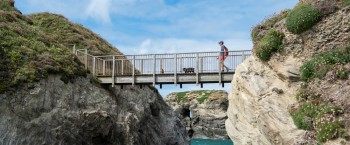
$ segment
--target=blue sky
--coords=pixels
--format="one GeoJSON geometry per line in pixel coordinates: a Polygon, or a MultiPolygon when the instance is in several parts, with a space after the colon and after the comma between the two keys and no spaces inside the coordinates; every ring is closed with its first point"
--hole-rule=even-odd
{"type": "MultiPolygon", "coordinates": [[[[63,15],[72,21],[83,25],[101,36],[125,54],[167,53],[186,52],[219,51],[218,41],[223,40],[230,50],[249,50],[253,47],[250,37],[250,31],[252,27],[258,24],[266,18],[285,9],[294,7],[298,0],[196,0],[58,0],[17,0],[15,4],[20,11],[25,14],[44,12],[49,12],[63,15]]],[[[163,89],[159,90],[163,96],[171,92],[184,91],[199,89],[201,87],[194,85],[186,85],[180,91],[179,86],[169,85],[163,85],[163,89]]],[[[221,88],[219,84],[205,84],[203,89],[221,89],[230,90],[229,84],[225,84],[225,88],[221,88]]]]}

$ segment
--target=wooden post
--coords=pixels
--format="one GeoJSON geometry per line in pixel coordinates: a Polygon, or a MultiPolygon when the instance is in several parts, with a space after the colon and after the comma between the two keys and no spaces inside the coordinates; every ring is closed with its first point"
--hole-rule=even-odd
{"type": "Polygon", "coordinates": [[[143,74],[143,59],[141,59],[141,74],[143,74]]]}
{"type": "Polygon", "coordinates": [[[121,66],[121,74],[124,75],[124,59],[122,59],[121,62],[122,63],[121,66]]]}
{"type": "Polygon", "coordinates": [[[196,85],[200,84],[199,83],[199,55],[200,54],[196,53],[196,85]]]}
{"type": "Polygon", "coordinates": [[[242,53],[242,63],[245,59],[245,54],[243,50],[242,53]]]}
{"type": "Polygon", "coordinates": [[[85,54],[83,55],[85,55],[84,59],[85,69],[89,68],[88,67],[88,62],[87,58],[88,60],[87,55],[87,49],[85,49],[85,54]]]}
{"type": "Polygon", "coordinates": [[[132,86],[136,85],[135,84],[135,54],[133,57],[133,61],[132,68],[133,66],[132,71],[132,78],[133,78],[132,82],[132,86]]]}
{"type": "Polygon", "coordinates": [[[74,43],[73,48],[73,54],[77,55],[76,54],[76,47],[74,43]]]}
{"type": "Polygon", "coordinates": [[[182,68],[183,64],[183,57],[180,57],[180,72],[183,73],[183,66],[182,68]]]}
{"type": "Polygon", "coordinates": [[[163,71],[161,70],[165,70],[163,68],[163,59],[160,59],[160,73],[161,75],[163,71]]]}
{"type": "Polygon", "coordinates": [[[176,87],[177,83],[177,54],[174,54],[175,67],[174,65],[175,68],[174,71],[174,83],[176,87]]]}
{"type": "Polygon", "coordinates": [[[156,67],[156,55],[153,55],[153,86],[155,86],[156,78],[155,79],[156,67]]]}
{"type": "Polygon", "coordinates": [[[103,76],[105,76],[106,70],[106,62],[107,61],[103,60],[103,69],[102,67],[103,71],[103,76]]]}
{"type": "Polygon", "coordinates": [[[218,61],[219,67],[218,65],[219,70],[218,74],[219,72],[219,81],[218,79],[220,85],[222,81],[221,65],[223,64],[221,64],[220,55],[220,51],[218,54],[219,58],[218,61]]]}
{"type": "Polygon", "coordinates": [[[203,72],[203,57],[201,57],[200,62],[200,64],[201,68],[200,69],[202,74],[203,72]]]}
{"type": "Polygon", "coordinates": [[[97,57],[93,56],[93,63],[92,68],[93,66],[92,71],[92,72],[95,77],[96,71],[96,58],[97,57]]]}
{"type": "Polygon", "coordinates": [[[112,62],[113,60],[112,65],[112,87],[114,87],[115,81],[115,56],[113,56],[112,62]]]}

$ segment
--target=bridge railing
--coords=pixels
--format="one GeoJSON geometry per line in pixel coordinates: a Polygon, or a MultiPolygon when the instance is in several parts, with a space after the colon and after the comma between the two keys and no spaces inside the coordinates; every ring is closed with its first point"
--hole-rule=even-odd
{"type": "MultiPolygon", "coordinates": [[[[110,76],[133,75],[145,75],[168,74],[177,74],[192,73],[196,74],[201,73],[221,73],[220,61],[219,56],[220,52],[202,52],[184,53],[162,54],[129,55],[121,56],[122,55],[95,56],[88,54],[87,50],[75,50],[74,52],[79,59],[91,73],[97,76],[110,76]],[[194,70],[189,72],[183,69],[194,70]]],[[[241,51],[229,51],[228,55],[223,63],[229,68],[230,68],[229,72],[234,72],[236,67],[252,54],[250,50],[243,50],[241,51]]]]}

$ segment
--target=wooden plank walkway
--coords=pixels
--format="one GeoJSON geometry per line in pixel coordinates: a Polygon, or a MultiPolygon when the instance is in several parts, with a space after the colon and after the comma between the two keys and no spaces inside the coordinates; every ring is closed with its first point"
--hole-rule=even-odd
{"type": "Polygon", "coordinates": [[[203,52],[183,53],[161,54],[128,55],[119,55],[97,56],[90,55],[86,49],[76,50],[74,47],[73,52],[91,73],[99,78],[102,84],[112,84],[112,86],[116,85],[131,84],[133,85],[138,84],[181,84],[201,84],[201,86],[205,83],[218,83],[222,84],[231,82],[235,72],[235,68],[247,58],[251,56],[251,50],[234,51],[230,51],[224,62],[224,65],[231,69],[222,72],[220,67],[221,65],[220,59],[218,59],[220,52],[203,52]]]}

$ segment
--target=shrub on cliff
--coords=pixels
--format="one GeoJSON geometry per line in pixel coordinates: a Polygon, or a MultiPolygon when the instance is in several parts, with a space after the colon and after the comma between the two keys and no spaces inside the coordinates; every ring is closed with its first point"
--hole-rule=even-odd
{"type": "MultiPolygon", "coordinates": [[[[61,80],[66,83],[79,76],[86,76],[87,71],[72,52],[72,45],[76,44],[77,48],[87,48],[89,52],[96,55],[109,54],[121,54],[107,42],[91,31],[79,25],[70,22],[62,16],[48,13],[43,13],[26,16],[14,11],[0,11],[0,21],[4,24],[0,26],[0,49],[2,49],[0,56],[9,63],[1,63],[0,68],[6,69],[6,73],[0,72],[0,93],[2,93],[21,84],[34,82],[46,77],[50,74],[58,74],[62,76],[61,80]]],[[[7,3],[0,3],[0,8],[7,7],[7,3]]]]}
{"type": "Polygon", "coordinates": [[[316,56],[309,61],[303,64],[300,68],[300,76],[301,80],[306,81],[308,81],[314,78],[318,78],[322,79],[327,73],[328,71],[332,70],[336,71],[337,77],[341,79],[347,79],[349,71],[343,68],[342,65],[346,63],[350,62],[350,47],[345,48],[333,50],[333,51],[323,53],[316,56]]]}
{"type": "Polygon", "coordinates": [[[266,32],[264,31],[268,31],[270,29],[274,28],[275,24],[285,18],[290,11],[291,10],[283,10],[278,14],[274,14],[271,16],[264,19],[261,23],[261,24],[256,25],[251,31],[251,38],[253,42],[259,41],[265,34],[266,32]]]}
{"type": "Polygon", "coordinates": [[[339,121],[335,121],[327,123],[320,125],[317,130],[318,130],[316,138],[317,138],[317,141],[322,142],[326,142],[326,141],[340,137],[344,138],[348,138],[349,135],[344,131],[344,125],[339,121]]]}
{"type": "Polygon", "coordinates": [[[320,20],[321,16],[320,10],[308,4],[301,4],[297,6],[287,15],[286,22],[286,26],[289,31],[296,34],[299,34],[309,29],[313,26],[320,20]]]}
{"type": "Polygon", "coordinates": [[[308,130],[315,130],[317,134],[316,137],[318,142],[325,142],[325,141],[341,137],[342,138],[349,138],[349,136],[344,130],[343,123],[345,122],[339,121],[341,116],[344,112],[342,108],[329,102],[325,102],[322,98],[317,95],[306,90],[302,89],[296,97],[299,102],[298,108],[293,108],[289,111],[296,126],[301,129],[308,130]],[[329,116],[332,116],[332,120],[329,120],[329,116]]]}
{"type": "Polygon", "coordinates": [[[7,11],[17,11],[20,12],[18,10],[10,5],[9,0],[0,0],[0,10],[7,11]]]}
{"type": "Polygon", "coordinates": [[[340,6],[343,7],[349,6],[350,4],[350,0],[341,0],[340,2],[340,6]]]}
{"type": "Polygon", "coordinates": [[[264,61],[268,61],[273,53],[279,51],[280,51],[283,38],[284,38],[284,34],[282,32],[272,29],[267,32],[267,33],[258,43],[256,46],[256,54],[260,59],[264,61]]]}

